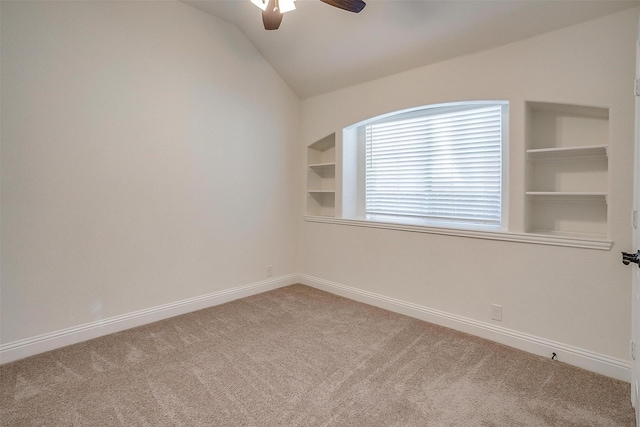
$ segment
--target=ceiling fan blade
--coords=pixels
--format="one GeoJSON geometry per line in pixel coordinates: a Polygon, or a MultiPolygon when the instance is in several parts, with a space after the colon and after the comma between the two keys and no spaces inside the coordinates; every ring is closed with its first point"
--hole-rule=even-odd
{"type": "Polygon", "coordinates": [[[355,13],[359,13],[366,5],[365,1],[359,0],[320,0],[323,2],[332,6],[355,13]]]}
{"type": "Polygon", "coordinates": [[[277,0],[269,0],[266,10],[263,11],[262,14],[263,23],[265,30],[277,30],[281,24],[283,15],[282,15],[277,4],[277,0]]]}

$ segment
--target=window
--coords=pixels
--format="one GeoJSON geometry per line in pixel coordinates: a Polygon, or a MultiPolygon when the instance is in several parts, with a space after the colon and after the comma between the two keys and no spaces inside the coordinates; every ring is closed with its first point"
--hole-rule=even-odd
{"type": "Polygon", "coordinates": [[[357,156],[361,171],[357,180],[358,206],[355,210],[367,220],[462,228],[500,228],[504,226],[503,215],[503,148],[506,135],[506,120],[508,104],[504,102],[468,102],[425,107],[372,119],[356,126],[358,152],[357,156]]]}

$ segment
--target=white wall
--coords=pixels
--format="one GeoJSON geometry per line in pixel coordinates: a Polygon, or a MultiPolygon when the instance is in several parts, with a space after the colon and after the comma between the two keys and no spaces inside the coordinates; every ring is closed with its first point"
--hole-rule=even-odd
{"type": "Polygon", "coordinates": [[[301,190],[295,169],[298,160],[300,101],[237,28],[179,2],[1,2],[1,74],[2,233],[1,344],[267,279],[266,265],[273,265],[275,276],[295,272],[296,228],[291,226],[301,215],[297,201],[301,190]]]}
{"type": "Polygon", "coordinates": [[[630,269],[620,264],[620,251],[631,249],[630,222],[634,116],[633,86],[635,62],[635,40],[638,8],[491,50],[414,70],[309,99],[303,101],[303,143],[307,145],[332,132],[339,132],[346,126],[386,112],[433,103],[481,99],[505,99],[510,102],[509,193],[510,202],[509,217],[511,231],[524,232],[524,140],[525,100],[610,107],[609,193],[610,236],[614,242],[612,250],[606,251],[517,243],[309,222],[301,222],[303,249],[301,256],[301,271],[315,277],[481,322],[485,322],[617,359],[627,360],[630,334],[630,269]],[[503,305],[503,322],[490,320],[491,303],[503,305]]]}

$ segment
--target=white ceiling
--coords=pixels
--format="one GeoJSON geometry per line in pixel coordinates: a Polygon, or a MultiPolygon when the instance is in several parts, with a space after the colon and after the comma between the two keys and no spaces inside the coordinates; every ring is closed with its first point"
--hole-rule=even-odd
{"type": "Polygon", "coordinates": [[[182,0],[194,7],[236,25],[297,94],[302,99],[458,56],[502,45],[640,5],[640,0],[379,0],[365,0],[368,4],[361,13],[355,14],[332,7],[317,0],[296,0],[297,10],[285,14],[279,31],[265,31],[262,24],[261,11],[248,0],[182,0]]]}

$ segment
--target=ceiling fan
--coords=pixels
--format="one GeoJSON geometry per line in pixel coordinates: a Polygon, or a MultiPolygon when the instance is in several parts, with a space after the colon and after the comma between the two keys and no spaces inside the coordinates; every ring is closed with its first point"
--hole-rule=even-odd
{"type": "MultiPolygon", "coordinates": [[[[250,1],[261,9],[262,9],[262,17],[265,30],[274,30],[278,29],[282,21],[283,14],[287,12],[295,9],[294,0],[252,0],[250,1]]],[[[323,2],[330,5],[350,12],[359,13],[367,4],[361,0],[320,0],[323,2]]]]}

